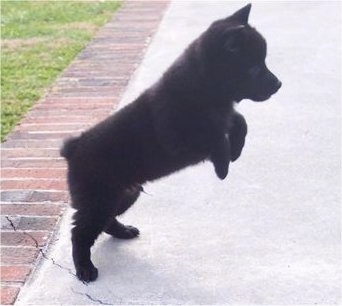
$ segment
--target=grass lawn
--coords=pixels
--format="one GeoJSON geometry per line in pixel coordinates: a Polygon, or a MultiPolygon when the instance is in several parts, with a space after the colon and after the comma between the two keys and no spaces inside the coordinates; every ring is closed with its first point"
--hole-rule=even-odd
{"type": "Polygon", "coordinates": [[[1,128],[1,142],[34,103],[44,94],[47,89],[70,62],[85,46],[99,27],[107,22],[120,5],[120,1],[7,1],[1,0],[1,128]]]}

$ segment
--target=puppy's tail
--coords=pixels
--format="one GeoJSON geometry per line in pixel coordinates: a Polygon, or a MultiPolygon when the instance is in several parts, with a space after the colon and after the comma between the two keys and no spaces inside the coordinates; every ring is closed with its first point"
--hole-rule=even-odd
{"type": "Polygon", "coordinates": [[[67,139],[64,143],[60,151],[60,155],[66,159],[69,160],[72,156],[78,143],[78,137],[74,137],[67,139]]]}

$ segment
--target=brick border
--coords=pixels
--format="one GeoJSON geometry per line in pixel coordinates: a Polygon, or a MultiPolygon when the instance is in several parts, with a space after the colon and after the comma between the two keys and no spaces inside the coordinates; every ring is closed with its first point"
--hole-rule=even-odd
{"type": "Polygon", "coordinates": [[[126,1],[115,14],[112,20],[99,30],[93,39],[60,76],[44,98],[35,104],[2,145],[1,152],[1,262],[1,304],[13,304],[21,288],[42,258],[48,259],[44,253],[48,245],[68,202],[65,177],[66,164],[59,154],[59,149],[65,137],[78,133],[109,115],[119,102],[132,74],[141,60],[151,37],[157,29],[163,14],[168,4],[168,0],[160,1],[143,1],[126,1]]]}

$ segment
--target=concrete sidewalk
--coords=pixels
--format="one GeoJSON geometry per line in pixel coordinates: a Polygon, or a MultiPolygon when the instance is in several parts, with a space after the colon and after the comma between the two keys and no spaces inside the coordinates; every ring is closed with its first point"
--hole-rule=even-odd
{"type": "MultiPolygon", "coordinates": [[[[340,269],[341,241],[340,210],[341,158],[340,151],[341,51],[340,29],[341,19],[339,2],[254,2],[249,20],[268,40],[268,66],[283,81],[283,87],[271,101],[262,104],[244,101],[239,106],[249,125],[249,133],[243,155],[231,168],[228,179],[222,182],[217,179],[210,163],[202,164],[146,186],[146,192],[139,201],[122,219],[124,223],[138,226],[142,234],[137,240],[120,241],[103,234],[98,240],[92,251],[94,264],[98,267],[100,275],[98,281],[85,285],[76,279],[71,259],[70,230],[71,209],[66,213],[59,232],[47,256],[52,260],[46,260],[22,291],[17,301],[17,305],[153,304],[339,304],[341,300],[340,291],[340,269]]],[[[207,27],[212,21],[230,14],[247,3],[240,1],[173,1],[170,6],[150,46],[140,67],[131,82],[121,102],[121,106],[128,103],[149,85],[155,81],[186,45],[207,27]]]]}

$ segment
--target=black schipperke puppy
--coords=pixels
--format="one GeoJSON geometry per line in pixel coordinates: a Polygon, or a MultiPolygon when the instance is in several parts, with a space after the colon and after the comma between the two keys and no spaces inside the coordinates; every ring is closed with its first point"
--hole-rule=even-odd
{"type": "Polygon", "coordinates": [[[94,281],[99,273],[91,261],[90,250],[99,234],[103,231],[115,237],[125,239],[136,237],[139,233],[137,228],[119,223],[116,217],[126,211],[137,199],[145,182],[154,180],[205,160],[211,161],[219,178],[225,179],[230,161],[234,161],[239,157],[243,147],[247,130],[247,125],[243,117],[234,110],[234,102],[239,102],[243,99],[262,101],[266,100],[280,88],[281,82],[265,66],[266,48],[265,39],[247,23],[251,7],[250,3],[231,16],[213,23],[200,37],[196,39],[164,74],[158,82],[139,96],[135,101],[78,137],[67,140],[60,153],[68,161],[68,182],[73,206],[76,210],[72,232],[73,258],[78,278],[83,281],[94,281]]]}

